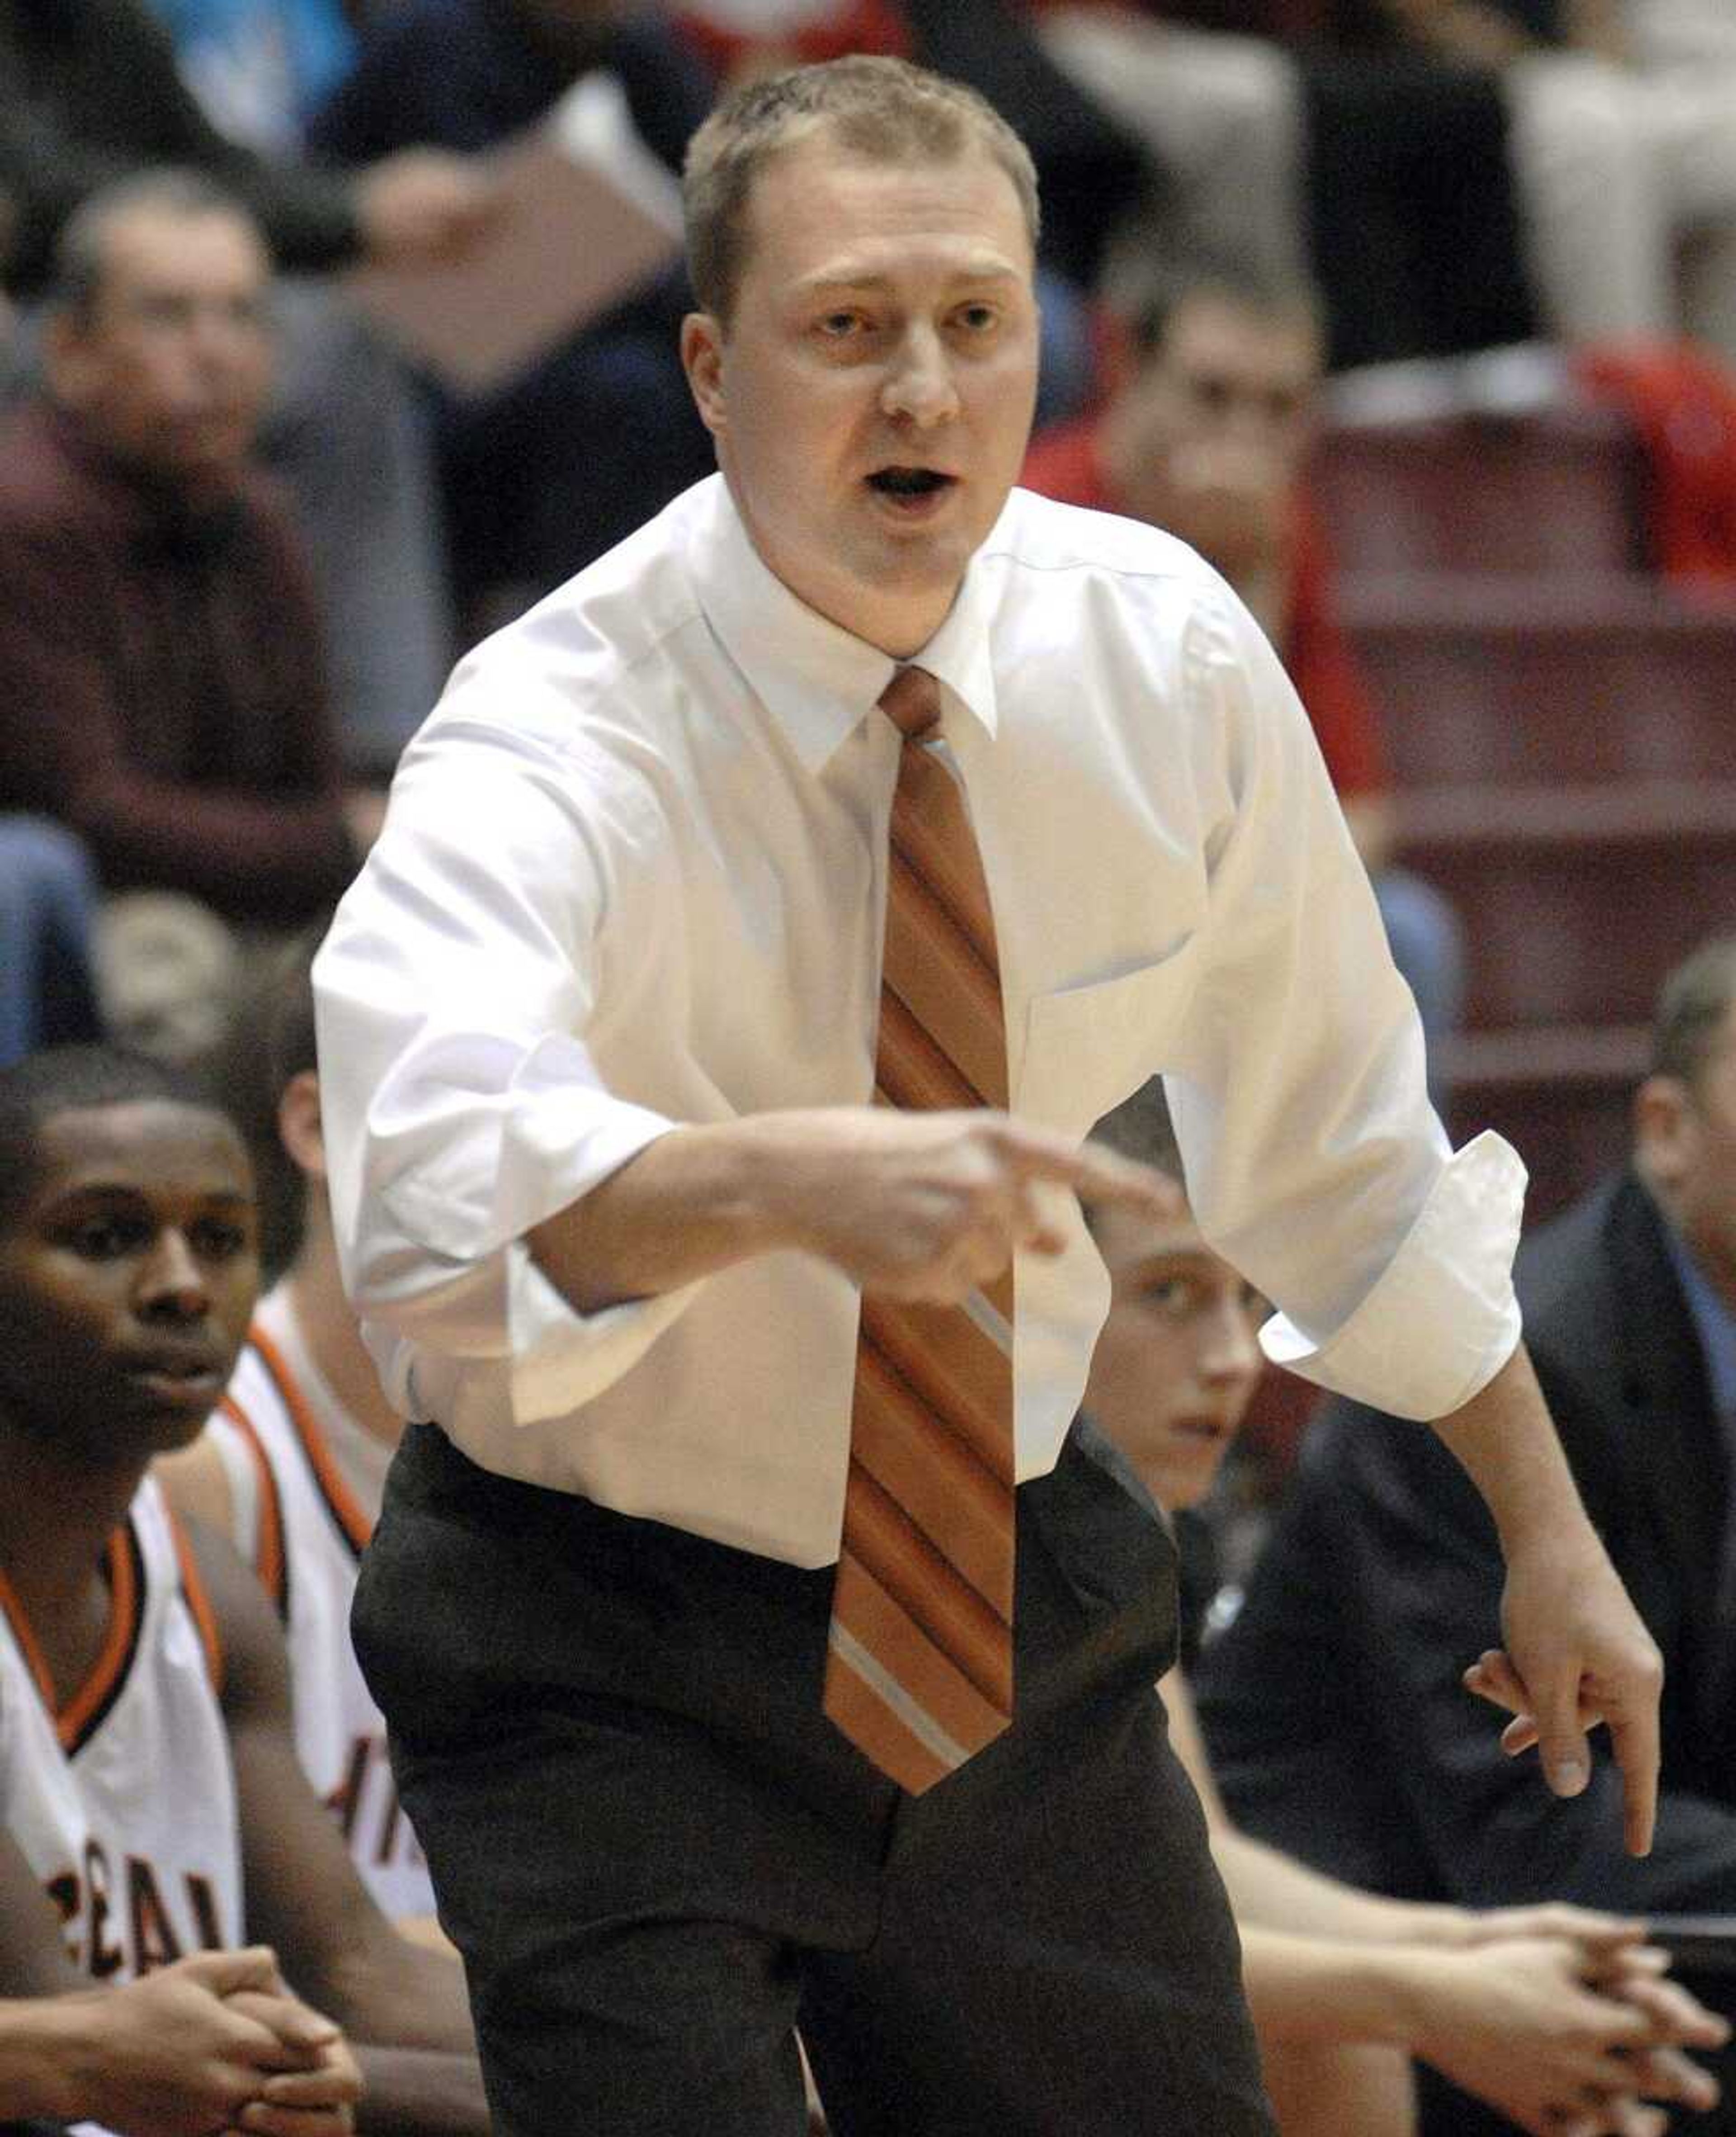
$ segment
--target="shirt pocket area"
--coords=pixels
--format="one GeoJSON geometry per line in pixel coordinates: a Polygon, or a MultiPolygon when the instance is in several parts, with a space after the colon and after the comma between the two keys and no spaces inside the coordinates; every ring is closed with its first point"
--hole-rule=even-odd
{"type": "Polygon", "coordinates": [[[1036,995],[1028,1003],[1024,1054],[1015,1085],[1014,1111],[1061,1131],[1083,1136],[1106,1114],[1161,1069],[1176,1063],[1178,1038],[1196,980],[1196,938],[1190,936],[1162,957],[1102,980],[1036,995]]]}

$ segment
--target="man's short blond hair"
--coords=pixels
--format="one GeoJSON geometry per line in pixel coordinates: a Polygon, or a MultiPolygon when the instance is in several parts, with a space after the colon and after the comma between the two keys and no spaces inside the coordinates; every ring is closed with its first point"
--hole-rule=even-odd
{"type": "Polygon", "coordinates": [[[1006,173],[1018,195],[1034,250],[1039,230],[1038,185],[1029,153],[1016,133],[977,91],[897,58],[853,56],[758,78],[723,100],[693,136],[684,163],[683,193],[688,268],[698,303],[727,329],[737,295],[747,250],[747,212],[755,180],[770,159],[812,134],[822,133],[845,153],[864,160],[892,164],[950,163],[979,148],[1006,173]]]}

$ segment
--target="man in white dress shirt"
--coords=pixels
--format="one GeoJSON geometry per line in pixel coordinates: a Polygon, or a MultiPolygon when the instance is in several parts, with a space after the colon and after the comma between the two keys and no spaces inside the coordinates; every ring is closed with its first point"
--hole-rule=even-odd
{"type": "Polygon", "coordinates": [[[1628,1842],[1646,1846],[1654,1789],[1656,1660],[1578,1507],[1522,1353],[1508,1273],[1524,1175],[1495,1137],[1452,1155],[1425,1099],[1421,1036],[1300,708],[1258,630],[1216,576],[1164,533],[1013,493],[1035,391],[1034,181],[1018,139],[969,93],[892,61],[852,60],[758,83],[714,114],[689,152],[688,372],[722,471],[466,661],[400,770],[385,832],[316,963],[325,1128],[340,1251],[389,1390],[411,1417],[362,1576],[354,1623],[448,1929],[465,1954],[497,2132],[799,2132],[798,2021],[839,2137],[1193,2130],[1245,2137],[1268,2128],[1226,1911],[1150,1687],[1174,1648],[1173,1555],[1131,1473],[1072,1419],[1107,1292],[1078,1197],[1165,1206],[1167,1184],[1081,1138],[1155,1070],[1169,1084],[1200,1229],[1279,1307],[1266,1347],[1325,1384],[1437,1424],[1495,1508],[1510,1557],[1506,1634],[1559,1790],[1583,1785],[1583,1726],[1606,1716],[1629,1774],[1628,1842]],[[820,1711],[844,1505],[861,1299],[956,1302],[1016,1263],[1017,1698],[1010,1728],[922,1794],[889,1781],[820,1711]],[[876,706],[904,662],[937,678],[947,763],[962,785],[994,908],[1011,1107],[902,1114],[871,1105],[897,730],[876,706]]]}

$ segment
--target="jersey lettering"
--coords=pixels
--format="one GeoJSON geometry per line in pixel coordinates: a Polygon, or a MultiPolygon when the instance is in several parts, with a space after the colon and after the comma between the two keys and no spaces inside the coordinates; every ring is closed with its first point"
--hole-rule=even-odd
{"type": "Polygon", "coordinates": [[[121,1946],[108,1940],[108,1926],[113,1901],[111,1877],[106,1853],[98,1841],[92,1839],[85,1843],[85,1871],[89,1927],[88,1968],[94,1979],[105,1979],[122,1969],[126,1959],[121,1946]]]}
{"type": "Polygon", "coordinates": [[[340,1784],[324,1799],[359,1862],[370,1862],[383,1869],[400,1860],[418,1867],[425,1858],[403,1815],[386,1746],[377,1735],[359,1735],[353,1738],[340,1784]],[[363,1828],[364,1810],[374,1813],[363,1828]]]}
{"type": "Polygon", "coordinates": [[[183,1881],[202,1948],[216,1950],[223,1947],[225,1940],[220,1922],[215,1890],[210,1879],[199,1872],[186,1872],[183,1881]]]}
{"type": "Polygon", "coordinates": [[[336,1816],[346,1841],[352,1842],[372,1756],[372,1742],[367,1735],[353,1738],[343,1780],[325,1799],[327,1806],[336,1816]]]}
{"type": "MultiPolygon", "coordinates": [[[[175,1925],[155,1867],[147,1859],[130,1854],[125,1857],[126,1897],[124,1920],[130,1933],[127,1950],[108,1940],[110,1913],[118,1914],[107,1856],[100,1843],[94,1839],[85,1844],[84,1874],[68,1870],[45,1881],[45,1889],[59,1915],[62,1929],[74,1933],[69,1940],[74,1961],[98,1979],[109,1979],[126,1968],[133,1979],[182,1958],[186,1946],[175,1925]]],[[[220,1950],[225,1944],[214,1886],[205,1875],[187,1871],[182,1880],[197,1947],[220,1950]]]]}
{"type": "MultiPolygon", "coordinates": [[[[75,1926],[81,1910],[81,1881],[76,1870],[68,1870],[46,1881],[46,1889],[59,1915],[61,1926],[64,1930],[75,1926]]],[[[81,1958],[81,1952],[75,1950],[75,1960],[81,1958]]]]}
{"type": "Polygon", "coordinates": [[[182,1948],[172,1925],[151,1865],[141,1857],[129,1854],[127,1858],[128,1882],[134,1974],[141,1974],[181,1958],[182,1948]]]}

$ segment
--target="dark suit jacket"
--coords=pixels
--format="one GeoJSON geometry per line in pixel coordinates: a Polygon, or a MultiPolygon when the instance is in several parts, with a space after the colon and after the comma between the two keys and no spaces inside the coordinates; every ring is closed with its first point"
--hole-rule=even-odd
{"type": "MultiPolygon", "coordinates": [[[[1492,1522],[1469,1480],[1429,1429],[1340,1403],[1325,1411],[1305,1438],[1298,1481],[1233,1624],[1204,1655],[1194,1679],[1213,1765],[1233,1813],[1246,1829],[1328,1872],[1395,1896],[1488,1905],[1554,1897],[1633,1912],[1736,1911],[1736,1624],[1718,1609],[1716,1575],[1732,1500],[1726,1448],[1711,1404],[1703,1356],[1653,1200],[1635,1176],[1612,1177],[1523,1246],[1515,1274],[1531,1352],[1588,1509],[1664,1656],[1662,1789],[1654,1852],[1637,1861],[1622,1851],[1619,1779],[1600,1732],[1591,1786],[1578,1800],[1559,1803],[1544,1787],[1533,1755],[1510,1762],[1498,1748],[1500,1716],[1460,1686],[1462,1667],[1499,1639],[1501,1564],[1492,1522]]],[[[1483,2137],[1510,2126],[1424,2071],[1424,2137],[1483,2137]]],[[[1675,2119],[1678,2137],[1736,2137],[1736,2050],[1713,2059],[1726,2098],[1712,2116],[1675,2119]]],[[[1688,1977],[1702,1998],[1736,2016],[1736,1979],[1688,1977]]]]}
{"type": "Polygon", "coordinates": [[[1336,1404],[1308,1433],[1297,1486],[1233,1626],[1202,1660],[1200,1707],[1218,1774],[1234,1814],[1250,1830],[1328,1871],[1394,1895],[1484,1904],[1552,1896],[1640,1911],[1736,1910],[1736,1625],[1719,1618],[1714,1587],[1731,1483],[1701,1355],[1654,1203],[1634,1176],[1621,1174],[1525,1243],[1516,1277],[1531,1351],[1588,1508],[1663,1653],[1667,1673],[1662,1712],[1663,1790],[1654,1853],[1636,1861],[1622,1851],[1618,1779],[1601,1735],[1590,1789],[1571,1804],[1549,1796],[1530,1757],[1510,1762],[1498,1750],[1499,1716],[1458,1684],[1462,1667],[1499,1639],[1500,1560],[1491,1521],[1465,1476],[1428,1429],[1336,1404]]]}

